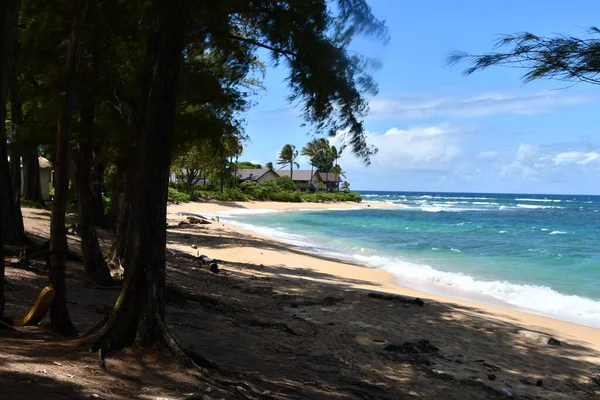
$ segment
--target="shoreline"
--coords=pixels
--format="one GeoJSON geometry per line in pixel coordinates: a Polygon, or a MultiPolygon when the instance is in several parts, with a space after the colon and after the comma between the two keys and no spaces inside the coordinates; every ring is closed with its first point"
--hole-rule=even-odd
{"type": "MultiPolygon", "coordinates": [[[[271,254],[285,268],[292,270],[298,269],[298,261],[312,269],[336,277],[339,281],[349,280],[360,282],[349,285],[355,288],[373,290],[387,293],[421,298],[427,302],[435,302],[456,306],[474,314],[484,314],[497,321],[516,323],[534,331],[541,331],[570,343],[586,344],[595,350],[600,352],[600,329],[593,327],[544,315],[536,314],[535,310],[517,309],[513,305],[491,297],[491,303],[485,302],[485,295],[481,295],[481,301],[456,297],[449,293],[440,294],[411,288],[398,283],[399,277],[387,271],[363,265],[356,261],[332,257],[322,254],[315,254],[278,238],[272,237],[225,222],[218,222],[219,229],[247,237],[276,242],[293,250],[294,254],[303,254],[302,260],[293,260],[283,254],[271,254]]],[[[304,209],[320,210],[337,209],[389,208],[395,207],[384,202],[356,203],[289,203],[252,201],[254,202],[226,202],[186,203],[168,206],[167,219],[178,221],[185,220],[185,216],[179,216],[178,213],[196,213],[211,216],[225,212],[239,210],[265,210],[284,211],[304,209]]],[[[220,259],[259,263],[263,262],[263,252],[257,255],[253,248],[241,248],[236,251],[225,251],[212,249],[207,246],[206,251],[212,253],[208,256],[220,259]]]]}

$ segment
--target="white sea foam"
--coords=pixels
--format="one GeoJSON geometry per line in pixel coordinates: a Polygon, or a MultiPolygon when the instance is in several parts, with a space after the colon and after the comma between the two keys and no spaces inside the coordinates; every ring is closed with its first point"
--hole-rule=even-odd
{"type": "Polygon", "coordinates": [[[456,289],[457,297],[475,298],[480,301],[482,295],[519,308],[526,306],[528,311],[590,326],[600,327],[600,302],[578,296],[562,294],[548,287],[532,285],[521,285],[503,281],[486,281],[478,280],[466,274],[440,271],[428,265],[390,259],[378,256],[367,256],[356,254],[352,257],[361,263],[376,268],[383,269],[397,276],[399,285],[410,286],[411,281],[416,283],[417,289],[441,292],[445,294],[456,289]]]}
{"type": "Polygon", "coordinates": [[[441,212],[442,210],[442,208],[433,206],[424,206],[420,208],[422,211],[429,212],[441,212]]]}
{"type": "MultiPolygon", "coordinates": [[[[295,246],[342,259],[351,260],[373,268],[383,269],[397,276],[399,284],[428,292],[505,306],[511,306],[517,309],[600,328],[600,302],[574,295],[563,294],[545,286],[515,284],[505,281],[484,281],[460,272],[443,272],[429,265],[410,262],[399,259],[365,254],[364,249],[354,249],[355,254],[343,254],[337,251],[315,246],[308,237],[289,233],[279,228],[261,227],[227,218],[227,222],[247,230],[282,240],[295,246]]],[[[440,248],[432,248],[433,251],[440,251],[440,248]]],[[[552,231],[552,235],[563,231],[552,231]]]]}
{"type": "Polygon", "coordinates": [[[561,231],[553,231],[549,234],[551,235],[562,234],[566,234],[569,232],[561,231]]]}
{"type": "Polygon", "coordinates": [[[504,230],[500,230],[498,233],[503,234],[508,232],[504,230]]]}
{"type": "Polygon", "coordinates": [[[564,207],[556,206],[546,206],[540,205],[522,204],[517,204],[518,209],[519,208],[536,209],[559,209],[564,207]]]}
{"type": "Polygon", "coordinates": [[[521,198],[516,198],[515,201],[519,201],[534,202],[561,202],[562,200],[544,199],[539,199],[521,198]]]}
{"type": "Polygon", "coordinates": [[[221,220],[231,225],[266,236],[281,240],[299,247],[314,249],[314,247],[307,240],[307,238],[301,235],[293,234],[285,231],[285,229],[278,228],[262,227],[230,219],[221,220]]]}

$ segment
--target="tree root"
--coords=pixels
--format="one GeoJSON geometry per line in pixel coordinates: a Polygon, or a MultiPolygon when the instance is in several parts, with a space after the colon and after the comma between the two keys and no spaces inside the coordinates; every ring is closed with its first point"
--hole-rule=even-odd
{"type": "Polygon", "coordinates": [[[14,327],[1,320],[0,321],[0,329],[10,330],[13,331],[18,331],[14,327]]]}
{"type": "Polygon", "coordinates": [[[165,293],[167,300],[167,302],[176,304],[180,306],[180,307],[185,309],[186,301],[190,301],[198,303],[206,306],[207,305],[214,307],[222,306],[222,303],[215,299],[209,296],[189,293],[179,286],[173,283],[167,283],[165,293]]]}

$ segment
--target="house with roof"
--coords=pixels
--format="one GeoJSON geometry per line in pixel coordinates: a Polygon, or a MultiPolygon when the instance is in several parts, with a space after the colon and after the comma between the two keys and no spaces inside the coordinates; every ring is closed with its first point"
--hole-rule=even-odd
{"type": "Polygon", "coordinates": [[[319,172],[318,174],[320,175],[322,183],[321,190],[328,191],[339,191],[339,186],[342,181],[340,174],[329,172],[319,172]]]}
{"type": "Polygon", "coordinates": [[[240,169],[236,171],[236,177],[240,182],[247,181],[253,181],[259,183],[266,181],[275,180],[280,176],[276,172],[271,169],[240,169]]]}
{"type": "Polygon", "coordinates": [[[315,171],[307,170],[294,170],[292,175],[290,169],[280,170],[274,171],[281,177],[285,176],[289,177],[291,176],[294,183],[298,191],[307,192],[313,192],[320,189],[322,185],[322,179],[320,175],[315,171]]]}
{"type": "MultiPolygon", "coordinates": [[[[53,167],[50,161],[44,157],[38,156],[39,171],[40,185],[42,197],[43,201],[47,201],[51,200],[50,196],[50,192],[53,187],[53,167]]],[[[22,157],[20,164],[21,178],[21,183],[20,192],[22,195],[25,191],[24,168],[22,157]]],[[[7,160],[10,162],[10,155],[7,160]]]]}

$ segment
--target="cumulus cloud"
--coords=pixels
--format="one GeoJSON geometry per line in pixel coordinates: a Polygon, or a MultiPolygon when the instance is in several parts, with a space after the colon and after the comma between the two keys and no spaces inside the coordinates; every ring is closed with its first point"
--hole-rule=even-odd
{"type": "Polygon", "coordinates": [[[600,167],[600,154],[594,151],[585,152],[572,150],[557,152],[554,145],[541,146],[526,144],[521,144],[513,153],[512,160],[502,165],[500,173],[500,178],[511,179],[515,179],[527,182],[555,182],[568,181],[575,177],[581,176],[600,167]]]}
{"type": "MultiPolygon", "coordinates": [[[[445,170],[463,153],[460,145],[461,139],[461,131],[456,127],[449,124],[442,124],[434,126],[415,126],[404,129],[392,128],[382,134],[373,132],[367,132],[367,141],[379,149],[378,153],[372,157],[370,171],[408,171],[412,170],[433,171],[445,170]]],[[[363,170],[363,165],[347,151],[341,161],[347,170],[363,170]]]]}
{"type": "Polygon", "coordinates": [[[436,116],[457,117],[472,117],[497,114],[533,115],[551,112],[559,108],[573,105],[594,103],[600,100],[599,96],[576,94],[563,91],[544,91],[542,92],[495,93],[489,93],[467,98],[424,96],[408,96],[378,97],[370,101],[370,109],[372,117],[387,118],[394,117],[401,118],[422,119],[436,116]]]}

